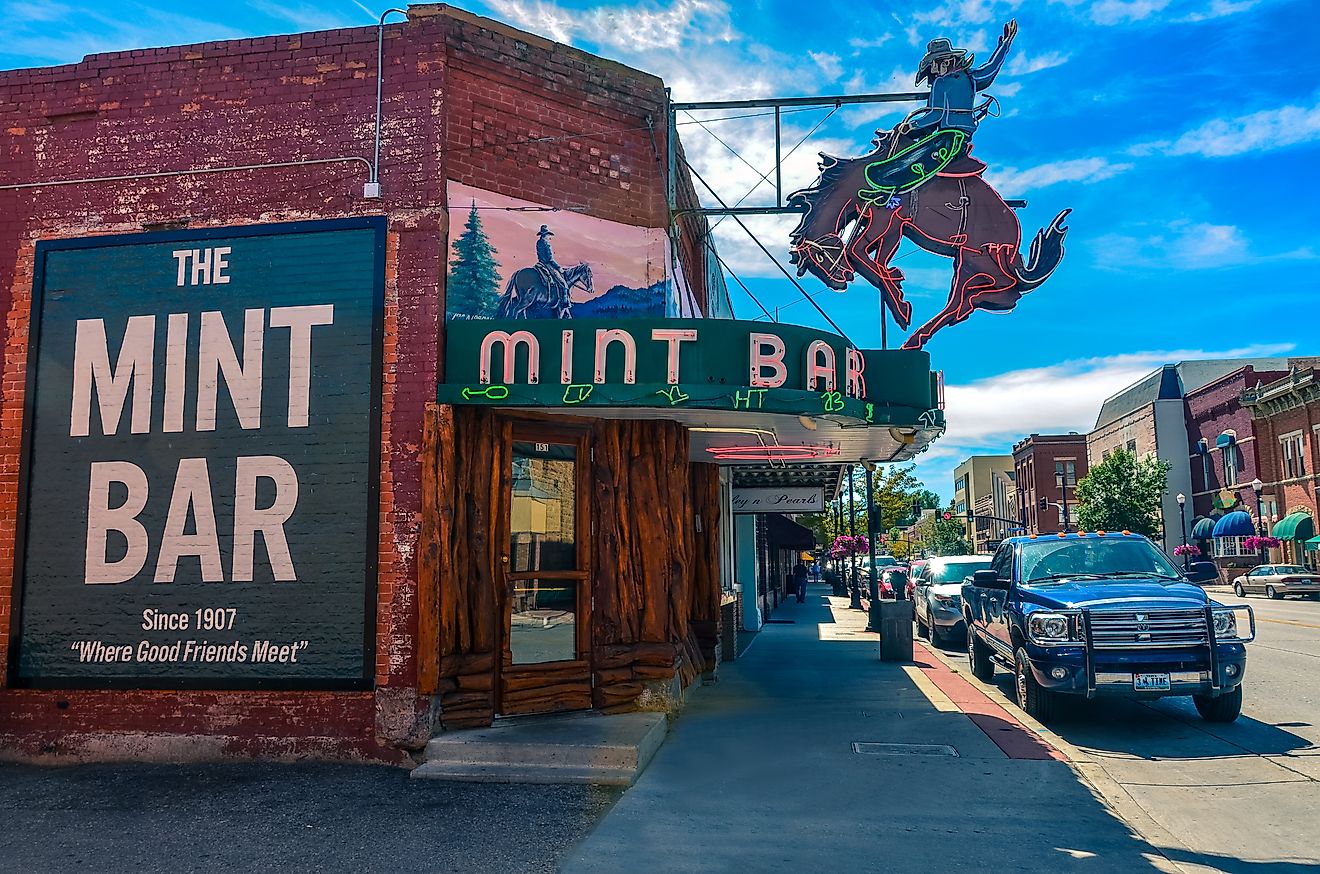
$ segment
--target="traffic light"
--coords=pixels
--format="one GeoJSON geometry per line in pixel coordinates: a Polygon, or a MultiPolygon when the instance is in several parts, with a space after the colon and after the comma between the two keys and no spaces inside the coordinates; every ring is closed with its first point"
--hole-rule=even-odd
{"type": "Polygon", "coordinates": [[[975,527],[975,515],[969,512],[968,517],[968,523],[970,527],[975,527]]]}
{"type": "Polygon", "coordinates": [[[948,521],[952,519],[952,515],[949,511],[945,511],[942,517],[944,521],[948,521]]]}
{"type": "Polygon", "coordinates": [[[1045,497],[1039,497],[1039,509],[1042,511],[1047,510],[1049,505],[1048,499],[1045,497]]]}

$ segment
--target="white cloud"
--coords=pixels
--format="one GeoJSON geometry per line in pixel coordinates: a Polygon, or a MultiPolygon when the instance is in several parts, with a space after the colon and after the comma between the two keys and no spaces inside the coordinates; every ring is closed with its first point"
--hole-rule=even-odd
{"type": "Polygon", "coordinates": [[[1091,5],[1089,11],[1091,19],[1097,24],[1110,25],[1143,20],[1165,9],[1171,0],[1100,0],[1091,5]]]}
{"type": "Polygon", "coordinates": [[[1159,20],[1170,23],[1195,23],[1241,13],[1257,6],[1263,0],[1211,0],[1207,3],[1176,3],[1172,0],[1096,0],[1088,3],[1083,0],[1050,0],[1073,8],[1082,7],[1084,13],[1093,23],[1104,25],[1120,25],[1150,20],[1158,16],[1159,20]]]}
{"type": "Polygon", "coordinates": [[[568,9],[548,0],[487,0],[491,10],[501,19],[564,43],[585,40],[605,48],[633,52],[656,50],[674,51],[689,43],[729,42],[739,37],[732,25],[729,5],[723,0],[672,0],[667,4],[648,2],[630,6],[597,6],[584,9],[568,9]]]}
{"type": "Polygon", "coordinates": [[[1193,359],[1259,357],[1287,354],[1294,348],[1292,344],[1263,344],[1227,350],[1182,349],[1141,351],[1111,356],[1065,361],[1051,366],[1012,371],[962,384],[949,384],[945,391],[948,431],[930,450],[917,457],[917,474],[932,488],[946,496],[952,491],[951,470],[970,454],[1009,454],[1013,444],[1031,433],[1086,433],[1092,428],[1103,401],[1164,364],[1193,359]]]}
{"type": "Polygon", "coordinates": [[[1275,253],[1262,253],[1255,250],[1242,230],[1236,226],[1177,220],[1164,225],[1138,228],[1138,233],[1113,233],[1100,236],[1091,241],[1096,263],[1102,269],[1125,269],[1136,266],[1164,269],[1189,270],[1221,268],[1266,261],[1312,260],[1319,257],[1312,249],[1304,247],[1275,253]]]}
{"type": "Polygon", "coordinates": [[[1212,119],[1174,139],[1139,144],[1128,150],[1135,155],[1163,154],[1172,156],[1195,155],[1206,157],[1224,157],[1276,149],[1320,140],[1320,101],[1309,106],[1291,105],[1258,111],[1237,117],[1212,119]]]}
{"type": "Polygon", "coordinates": [[[1070,58],[1070,54],[1055,51],[1033,56],[1023,53],[1016,54],[1004,68],[1005,73],[1012,75],[1025,75],[1060,66],[1066,63],[1070,58]]]}
{"type": "Polygon", "coordinates": [[[840,56],[832,53],[809,51],[808,55],[821,70],[827,79],[832,82],[840,78],[844,74],[840,56]]]}
{"type": "Polygon", "coordinates": [[[848,40],[848,44],[854,51],[855,55],[867,50],[879,48],[883,46],[893,38],[891,34],[886,33],[872,38],[861,38],[855,37],[848,40]]]}
{"type": "Polygon", "coordinates": [[[1105,158],[1094,157],[1051,162],[1023,169],[1009,168],[991,168],[987,173],[987,178],[1004,196],[1013,197],[1028,191],[1063,182],[1077,182],[1091,184],[1109,179],[1132,168],[1133,164],[1112,162],[1105,158]]]}

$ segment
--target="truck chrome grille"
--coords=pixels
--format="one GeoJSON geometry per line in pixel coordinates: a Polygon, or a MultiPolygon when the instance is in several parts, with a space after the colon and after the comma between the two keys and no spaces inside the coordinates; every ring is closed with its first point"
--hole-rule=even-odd
{"type": "Polygon", "coordinates": [[[1179,609],[1125,610],[1094,610],[1089,612],[1092,641],[1096,649],[1116,649],[1162,647],[1183,647],[1209,644],[1205,612],[1196,608],[1179,609]]]}

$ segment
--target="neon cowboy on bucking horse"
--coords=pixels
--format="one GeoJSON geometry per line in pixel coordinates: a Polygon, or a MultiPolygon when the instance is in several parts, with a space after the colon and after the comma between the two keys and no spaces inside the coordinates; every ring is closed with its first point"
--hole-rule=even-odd
{"type": "Polygon", "coordinates": [[[916,84],[931,83],[926,105],[912,113],[891,131],[877,130],[872,152],[856,159],[821,154],[821,176],[812,187],[792,193],[787,200],[806,213],[791,236],[791,258],[801,276],[810,271],[833,289],[842,291],[859,275],[880,290],[885,305],[902,329],[911,325],[912,307],[902,293],[903,272],[888,263],[905,237],[927,251],[954,259],[954,275],[948,303],[938,314],[911,334],[904,348],[921,348],[938,329],[963,321],[976,309],[1001,312],[1013,309],[1022,295],[1043,283],[1062,259],[1065,210],[1034,238],[1027,263],[1020,255],[1021,229],[1015,214],[982,176],[987,164],[971,156],[973,134],[996,103],[991,96],[978,105],[977,94],[991,86],[1001,69],[1017,30],[1016,21],[1008,22],[989,61],[977,68],[968,50],[955,48],[948,38],[931,39],[918,66],[916,84]]]}

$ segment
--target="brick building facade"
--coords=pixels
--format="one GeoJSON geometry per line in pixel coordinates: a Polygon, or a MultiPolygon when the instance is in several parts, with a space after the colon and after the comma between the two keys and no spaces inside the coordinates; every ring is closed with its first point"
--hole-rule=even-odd
{"type": "MultiPolygon", "coordinates": [[[[1261,369],[1248,365],[1186,394],[1190,468],[1192,488],[1186,508],[1188,523],[1193,530],[1201,519],[1217,517],[1232,509],[1245,509],[1254,517],[1257,512],[1254,493],[1249,484],[1258,477],[1266,479],[1257,455],[1261,447],[1251,412],[1241,404],[1241,394],[1261,382],[1272,382],[1287,374],[1277,369],[1261,369]]],[[[1217,541],[1200,540],[1201,549],[1213,549],[1216,563],[1225,568],[1254,566],[1258,559],[1256,553],[1243,550],[1239,538],[1221,538],[1217,541]]],[[[1262,494],[1266,519],[1279,513],[1273,494],[1262,494]]]]}
{"type": "Polygon", "coordinates": [[[1033,434],[1013,446],[1013,455],[1018,513],[1028,534],[1063,532],[1063,516],[1060,509],[1066,491],[1069,510],[1068,518],[1072,529],[1077,529],[1076,483],[1088,474],[1087,436],[1078,434],[1056,435],[1033,434]],[[1041,498],[1048,502],[1042,510],[1041,498]],[[1064,478],[1061,488],[1060,474],[1064,478]]]}
{"type": "MultiPolygon", "coordinates": [[[[1313,531],[1315,519],[1320,518],[1320,428],[1320,386],[1314,367],[1296,369],[1279,379],[1259,385],[1252,380],[1241,395],[1241,404],[1249,412],[1257,441],[1259,476],[1263,483],[1262,498],[1267,504],[1266,512],[1282,518],[1298,513],[1311,517],[1313,531]]],[[[1317,567],[1317,544],[1285,541],[1278,560],[1317,567]]]]}
{"type": "MultiPolygon", "coordinates": [[[[435,719],[436,699],[417,691],[417,542],[422,502],[419,459],[425,406],[435,400],[443,353],[444,276],[449,237],[446,180],[455,180],[628,224],[666,228],[666,95],[657,78],[444,6],[412,6],[407,23],[385,26],[379,199],[363,198],[373,144],[378,29],[370,27],[94,55],[68,66],[0,72],[0,120],[6,161],[0,193],[0,329],[5,350],[0,438],[0,652],[11,653],[12,587],[35,247],[37,240],[384,214],[387,219],[374,674],[370,691],[94,690],[0,689],[0,745],[19,755],[210,757],[227,754],[351,756],[395,761],[427,739],[435,719]],[[55,186],[52,181],[102,180],[55,186]]],[[[705,250],[688,239],[679,247],[684,272],[704,306],[705,250]]],[[[694,203],[690,182],[677,182],[679,202],[694,203]]]]}

